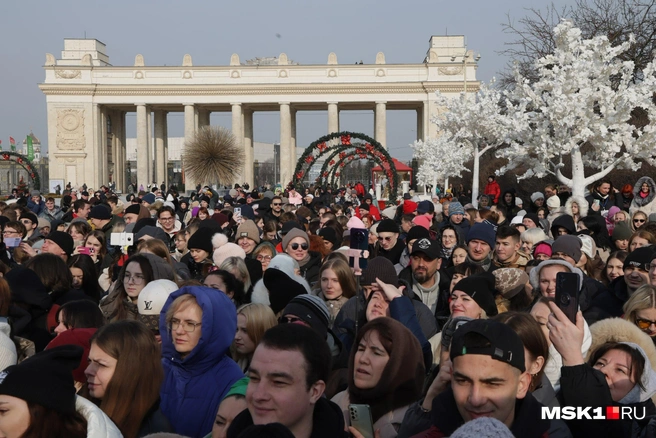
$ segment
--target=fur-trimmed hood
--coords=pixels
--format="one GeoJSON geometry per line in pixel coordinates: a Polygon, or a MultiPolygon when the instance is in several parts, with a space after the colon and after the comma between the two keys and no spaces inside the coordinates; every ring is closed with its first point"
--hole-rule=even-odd
{"type": "Polygon", "coordinates": [[[589,206],[588,202],[585,198],[578,196],[570,196],[567,200],[564,207],[565,213],[573,217],[572,208],[572,203],[576,202],[579,207],[579,217],[583,217],[587,216],[589,210],[589,206]]]}
{"type": "Polygon", "coordinates": [[[645,358],[645,372],[643,372],[642,383],[645,390],[640,389],[640,401],[644,401],[656,394],[656,372],[653,367],[656,366],[656,348],[651,338],[643,332],[634,324],[629,321],[617,317],[600,320],[589,327],[592,334],[592,343],[585,359],[589,360],[590,356],[602,345],[608,342],[618,342],[625,343],[638,350],[645,358]]]}
{"type": "Polygon", "coordinates": [[[648,204],[653,201],[656,196],[656,184],[652,178],[647,176],[642,176],[644,177],[639,178],[634,186],[633,191],[634,198],[632,202],[638,207],[641,207],[648,204]],[[649,187],[649,193],[647,197],[643,198],[639,195],[643,183],[647,183],[649,187]]]}

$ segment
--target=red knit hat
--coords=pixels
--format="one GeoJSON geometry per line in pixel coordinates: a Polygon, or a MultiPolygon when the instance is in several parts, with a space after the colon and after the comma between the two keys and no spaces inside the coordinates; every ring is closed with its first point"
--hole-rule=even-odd
{"type": "Polygon", "coordinates": [[[63,332],[56,337],[46,346],[46,350],[63,345],[77,345],[83,348],[84,352],[79,366],[72,372],[74,380],[77,382],[86,382],[86,377],[84,372],[88,365],[88,357],[90,349],[90,338],[94,335],[97,330],[96,328],[73,328],[63,332]]]}
{"type": "Polygon", "coordinates": [[[403,214],[410,214],[416,211],[417,207],[418,204],[410,200],[405,200],[403,204],[403,214]]]}

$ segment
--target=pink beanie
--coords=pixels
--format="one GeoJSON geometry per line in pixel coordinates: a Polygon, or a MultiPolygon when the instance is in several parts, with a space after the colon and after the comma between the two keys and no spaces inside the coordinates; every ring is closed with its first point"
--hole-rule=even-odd
{"type": "Polygon", "coordinates": [[[347,227],[349,230],[353,228],[358,228],[362,229],[366,228],[362,220],[354,216],[352,217],[351,217],[347,223],[347,227]]]}
{"type": "Polygon", "coordinates": [[[412,221],[413,224],[426,228],[427,230],[430,229],[431,221],[428,217],[424,215],[419,215],[421,216],[416,216],[412,221]]]}
{"type": "Polygon", "coordinates": [[[534,250],[533,248],[533,253],[534,257],[538,255],[539,254],[545,254],[549,257],[551,257],[552,253],[552,247],[548,244],[543,242],[539,242],[541,243],[536,244],[534,250]]]}

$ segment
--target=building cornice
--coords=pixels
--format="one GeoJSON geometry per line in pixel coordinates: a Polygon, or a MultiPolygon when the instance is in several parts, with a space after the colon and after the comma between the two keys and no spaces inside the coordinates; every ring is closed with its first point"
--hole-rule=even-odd
{"type": "MultiPolygon", "coordinates": [[[[397,84],[383,83],[364,84],[360,83],[350,84],[302,84],[292,85],[286,84],[246,85],[103,85],[63,84],[39,84],[39,88],[47,95],[82,95],[105,96],[190,96],[227,95],[275,95],[280,94],[303,95],[332,94],[423,94],[439,91],[443,93],[456,93],[464,91],[463,82],[431,82],[429,83],[401,83],[397,84]]],[[[467,90],[473,92],[478,90],[480,86],[480,81],[467,81],[467,90]]]]}

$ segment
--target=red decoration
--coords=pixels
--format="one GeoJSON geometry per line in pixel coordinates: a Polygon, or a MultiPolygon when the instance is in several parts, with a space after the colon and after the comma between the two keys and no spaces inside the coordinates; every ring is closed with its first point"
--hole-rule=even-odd
{"type": "Polygon", "coordinates": [[[324,173],[323,171],[323,176],[324,178],[328,177],[328,173],[326,170],[324,173]]]}
{"type": "Polygon", "coordinates": [[[329,163],[329,165],[334,166],[335,162],[334,158],[333,161],[332,159],[329,163]]]}
{"type": "Polygon", "coordinates": [[[324,142],[317,144],[317,150],[318,148],[320,152],[324,152],[327,148],[327,146],[325,142],[324,142]]]}
{"type": "Polygon", "coordinates": [[[302,171],[300,171],[296,173],[297,180],[298,179],[302,179],[304,175],[304,172],[302,171]]]}
{"type": "Polygon", "coordinates": [[[310,164],[314,161],[314,157],[313,156],[310,156],[306,157],[305,161],[306,163],[310,164]]]}
{"type": "Polygon", "coordinates": [[[4,154],[2,155],[4,160],[9,160],[9,156],[8,154],[4,154]]]}
{"type": "Polygon", "coordinates": [[[17,158],[17,162],[21,164],[22,164],[23,161],[22,158],[18,157],[20,158],[17,158]]]}
{"type": "Polygon", "coordinates": [[[365,147],[367,151],[372,152],[374,150],[374,146],[369,143],[366,143],[365,147]]]}
{"type": "Polygon", "coordinates": [[[341,143],[344,145],[351,145],[351,136],[349,135],[342,135],[341,138],[341,143]]]}
{"type": "Polygon", "coordinates": [[[338,173],[337,171],[335,174],[335,177],[339,177],[340,175],[339,171],[338,173]]]}
{"type": "Polygon", "coordinates": [[[340,152],[339,155],[339,159],[342,160],[346,157],[346,153],[344,152],[340,152]]]}
{"type": "Polygon", "coordinates": [[[344,167],[346,163],[345,162],[341,162],[339,166],[342,168],[344,167]]]}
{"type": "Polygon", "coordinates": [[[352,161],[354,158],[354,156],[349,156],[348,159],[350,161],[352,161]]]}

